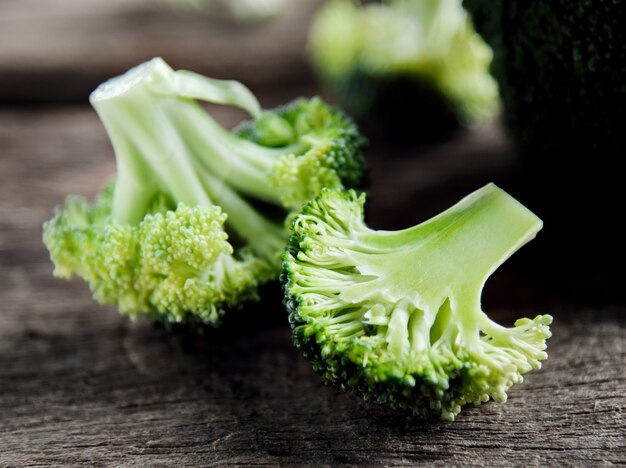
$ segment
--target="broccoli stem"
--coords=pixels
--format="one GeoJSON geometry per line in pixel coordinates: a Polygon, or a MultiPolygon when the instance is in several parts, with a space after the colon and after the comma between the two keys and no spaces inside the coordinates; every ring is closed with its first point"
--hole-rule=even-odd
{"type": "Polygon", "coordinates": [[[396,304],[407,299],[417,308],[425,313],[427,323],[432,327],[445,299],[449,300],[454,319],[469,342],[478,339],[480,330],[492,323],[480,309],[480,294],[488,277],[508,258],[525,243],[531,240],[542,227],[541,220],[516,200],[493,184],[489,184],[465,198],[446,211],[426,222],[411,228],[397,232],[377,231],[366,228],[356,235],[357,247],[350,254],[360,273],[371,280],[345,287],[340,294],[340,299],[348,303],[357,303],[379,291],[385,291],[396,304]]]}
{"type": "Polygon", "coordinates": [[[227,222],[232,226],[240,237],[249,240],[254,239],[254,249],[258,255],[273,264],[278,262],[278,256],[284,247],[286,240],[286,235],[282,226],[275,223],[258,214],[258,211],[254,208],[234,191],[217,179],[208,175],[203,179],[207,182],[206,189],[219,204],[223,211],[228,214],[227,222]]]}
{"type": "Polygon", "coordinates": [[[303,146],[295,144],[279,148],[266,148],[247,140],[241,139],[224,129],[193,101],[189,101],[182,107],[178,101],[167,114],[176,118],[172,123],[185,141],[194,142],[187,149],[195,154],[197,162],[223,181],[242,193],[273,204],[280,205],[281,203],[277,195],[277,190],[269,184],[268,176],[279,157],[288,154],[298,154],[304,150],[303,146]]]}
{"type": "Polygon", "coordinates": [[[245,200],[244,196],[281,206],[278,191],[271,185],[268,175],[279,157],[304,150],[303,145],[296,144],[274,149],[269,149],[237,137],[220,126],[195,102],[195,98],[234,105],[245,109],[255,116],[259,114],[258,102],[247,89],[238,83],[213,80],[188,72],[175,72],[159,59],[155,59],[100,86],[91,96],[91,102],[103,122],[113,145],[118,167],[118,174],[113,200],[112,217],[122,224],[137,224],[143,219],[151,201],[157,193],[167,194],[176,202],[207,207],[218,204],[229,214],[228,225],[241,237],[248,240],[254,239],[254,245],[259,254],[276,263],[276,252],[281,251],[286,239],[282,228],[264,217],[245,200]]]}
{"type": "MultiPolygon", "coordinates": [[[[163,128],[163,120],[155,113],[142,109],[144,99],[136,99],[137,96],[125,96],[125,101],[120,99],[93,102],[106,129],[114,149],[117,166],[117,179],[113,199],[112,215],[115,220],[123,224],[137,225],[144,218],[152,198],[159,192],[169,195],[177,202],[210,207],[212,203],[198,177],[192,162],[184,148],[184,143],[176,133],[167,128],[163,128]]],[[[136,94],[142,94],[137,89],[136,94]]]]}

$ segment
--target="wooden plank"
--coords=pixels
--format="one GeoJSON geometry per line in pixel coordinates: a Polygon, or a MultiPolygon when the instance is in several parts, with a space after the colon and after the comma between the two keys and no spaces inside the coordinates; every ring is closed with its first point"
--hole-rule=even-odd
{"type": "Polygon", "coordinates": [[[29,326],[2,338],[0,412],[0,460],[10,465],[111,463],[154,464],[331,464],[342,463],[388,465],[410,464],[421,461],[492,466],[565,463],[587,465],[624,462],[624,393],[626,389],[623,372],[625,329],[622,311],[588,311],[556,324],[550,359],[543,371],[528,377],[525,383],[511,390],[508,404],[466,409],[454,423],[424,422],[383,410],[320,384],[310,367],[291,347],[286,328],[273,329],[229,343],[215,344],[200,343],[190,352],[177,338],[164,336],[142,324],[132,325],[117,319],[112,311],[95,310],[80,288],[57,289],[50,287],[47,294],[49,319],[35,321],[31,314],[29,326]],[[66,300],[78,294],[82,299],[66,300]]]}
{"type": "Polygon", "coordinates": [[[187,68],[214,77],[240,79],[252,87],[285,85],[311,79],[305,55],[308,25],[313,12],[322,0],[299,0],[291,5],[283,16],[275,20],[247,27],[206,15],[175,11],[157,0],[118,0],[103,2],[96,0],[5,0],[0,3],[0,102],[26,102],[82,100],[102,81],[155,56],[163,56],[174,68],[187,68]]]}
{"type": "MultiPolygon", "coordinates": [[[[556,318],[546,367],[511,390],[508,404],[466,408],[454,423],[426,422],[367,404],[336,389],[324,387],[290,342],[288,326],[278,324],[231,340],[210,336],[193,340],[181,335],[168,335],[142,321],[133,324],[109,308],[96,305],[83,282],[54,280],[39,226],[68,192],[93,195],[115,168],[105,132],[91,109],[69,108],[0,111],[0,453],[0,465],[14,466],[110,464],[123,465],[205,465],[209,464],[408,465],[419,463],[489,466],[574,464],[579,466],[626,463],[625,421],[626,401],[626,317],[623,307],[585,308],[540,298],[532,287],[520,285],[531,296],[522,297],[514,283],[503,280],[504,291],[487,291],[502,298],[490,311],[505,323],[515,316],[553,313],[556,318]]],[[[426,148],[419,158],[408,148],[390,151],[375,147],[370,154],[374,197],[370,215],[373,224],[383,226],[406,224],[447,202],[449,192],[462,191],[474,184],[512,171],[507,145],[497,124],[474,134],[461,133],[447,143],[426,148]],[[474,156],[471,170],[464,161],[474,156]]],[[[232,125],[241,115],[220,107],[218,119],[232,125]]],[[[262,102],[280,101],[283,96],[262,96],[262,102]]],[[[258,307],[259,314],[268,314],[268,308],[258,307]]]]}

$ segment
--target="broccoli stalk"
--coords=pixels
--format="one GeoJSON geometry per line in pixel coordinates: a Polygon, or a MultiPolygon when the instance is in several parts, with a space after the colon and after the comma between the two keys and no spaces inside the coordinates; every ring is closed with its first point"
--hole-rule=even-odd
{"type": "Polygon", "coordinates": [[[90,98],[109,135],[117,161],[116,181],[92,206],[81,199],[71,198],[44,227],[44,240],[56,265],[55,274],[64,278],[76,273],[88,281],[98,302],[117,304],[121,311],[134,316],[143,313],[165,322],[194,320],[217,325],[226,308],[232,308],[257,297],[258,286],[277,277],[280,267],[280,255],[287,239],[284,218],[325,187],[355,186],[364,170],[361,152],[363,141],[353,123],[340,112],[325,105],[319,99],[299,100],[276,111],[262,111],[254,95],[239,82],[214,80],[191,72],[174,70],[157,57],[101,85],[90,98]],[[234,134],[224,129],[197,104],[196,99],[236,106],[248,111],[256,120],[242,125],[234,134]]]}
{"type": "Polygon", "coordinates": [[[250,91],[238,82],[211,80],[187,71],[174,72],[162,59],[155,59],[137,67],[125,75],[106,82],[93,93],[90,100],[107,130],[115,152],[117,164],[117,182],[113,197],[112,218],[121,224],[138,224],[144,217],[156,194],[166,194],[176,201],[192,206],[210,207],[217,203],[228,215],[228,222],[233,231],[246,240],[257,238],[251,248],[268,261],[273,261],[285,243],[283,228],[265,217],[245,200],[246,196],[281,206],[280,190],[273,187],[268,176],[280,155],[301,151],[300,145],[292,145],[285,148],[267,148],[231,134],[214,121],[193,99],[202,99],[216,103],[234,105],[246,110],[254,117],[261,117],[260,106],[250,91]]]}
{"type": "Polygon", "coordinates": [[[493,322],[481,309],[480,298],[485,282],[494,270],[541,229],[542,221],[505,192],[491,184],[468,196],[448,210],[417,226],[399,231],[378,231],[368,228],[363,221],[364,195],[358,196],[354,191],[326,190],[295,218],[289,250],[284,257],[284,284],[294,340],[328,383],[340,385],[365,397],[401,409],[409,409],[424,417],[437,416],[451,421],[466,403],[478,404],[492,398],[500,403],[506,401],[506,391],[511,385],[522,381],[522,374],[540,367],[540,361],[547,358],[545,341],[549,336],[550,315],[518,320],[511,329],[493,322]]]}

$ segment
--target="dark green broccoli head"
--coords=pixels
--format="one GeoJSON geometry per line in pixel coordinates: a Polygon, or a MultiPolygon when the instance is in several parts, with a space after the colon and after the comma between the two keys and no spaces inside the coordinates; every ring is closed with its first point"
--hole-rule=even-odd
{"type": "Polygon", "coordinates": [[[626,3],[622,0],[549,0],[519,1],[464,0],[474,17],[476,28],[494,48],[493,71],[500,85],[506,123],[521,159],[515,182],[526,203],[532,203],[543,218],[550,220],[550,228],[546,230],[542,246],[526,257],[526,268],[535,278],[540,274],[555,290],[560,289],[573,300],[597,303],[621,297],[626,274],[620,254],[623,238],[621,230],[602,227],[621,210],[624,196],[622,162],[626,153],[626,134],[622,131],[626,117],[626,3]],[[538,263],[545,264],[541,271],[535,270],[538,263]],[[598,288],[606,292],[602,296],[597,294],[598,288]]]}
{"type": "Polygon", "coordinates": [[[496,2],[485,0],[464,0],[465,6],[472,12],[477,29],[494,48],[493,72],[498,80],[505,110],[505,117],[520,150],[526,160],[536,161],[538,169],[543,171],[557,165],[560,170],[578,166],[585,171],[596,168],[614,167],[623,158],[626,141],[622,127],[626,117],[626,4],[620,0],[537,0],[533,1],[507,0],[496,2]]]}

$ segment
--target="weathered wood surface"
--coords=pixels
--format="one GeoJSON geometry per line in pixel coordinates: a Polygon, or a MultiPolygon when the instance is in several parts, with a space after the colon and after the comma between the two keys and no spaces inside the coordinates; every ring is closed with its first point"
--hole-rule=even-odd
{"type": "Polygon", "coordinates": [[[0,2],[0,102],[82,101],[95,86],[104,80],[154,56],[161,56],[175,68],[188,68],[210,76],[243,80],[254,88],[280,85],[284,87],[300,81],[311,74],[306,61],[306,39],[308,24],[313,13],[322,0],[296,0],[281,18],[247,27],[210,15],[201,15],[186,11],[173,10],[165,0],[4,0],[0,2]]]}
{"type": "MultiPolygon", "coordinates": [[[[41,224],[68,192],[92,195],[115,169],[105,132],[90,109],[67,108],[0,111],[0,466],[75,465],[293,465],[413,465],[421,461],[443,465],[530,466],[571,464],[579,466],[626,463],[626,320],[623,307],[586,308],[568,303],[567,297],[545,299],[540,289],[502,279],[499,288],[488,287],[486,299],[501,297],[488,309],[504,322],[517,315],[552,313],[556,319],[549,345],[550,357],[543,370],[529,375],[524,383],[511,389],[507,405],[488,404],[464,410],[454,423],[424,422],[368,405],[338,390],[324,387],[306,362],[290,344],[288,326],[279,326],[243,336],[231,342],[197,339],[194,346],[177,336],[169,336],[145,323],[131,323],[111,309],[95,304],[83,282],[53,280],[47,254],[41,243],[41,224]]],[[[375,148],[370,153],[374,196],[369,215],[374,225],[393,227],[408,224],[448,203],[450,198],[510,170],[509,151],[497,125],[472,135],[462,134],[441,145],[429,147],[419,159],[375,148]],[[472,156],[472,169],[464,162],[472,156]]],[[[232,124],[240,115],[221,110],[221,120],[232,124]]]]}
{"type": "MultiPolygon", "coordinates": [[[[278,325],[233,339],[189,338],[168,335],[144,322],[131,323],[112,309],[96,305],[82,281],[62,282],[51,277],[52,267],[41,241],[41,224],[69,192],[92,196],[115,170],[107,138],[93,111],[80,107],[0,109],[0,466],[75,465],[280,465],[412,465],[419,462],[465,465],[589,465],[626,463],[626,350],[626,319],[623,306],[577,306],[573,287],[564,296],[542,272],[512,268],[515,256],[487,284],[484,301],[488,311],[505,323],[520,315],[551,313],[556,317],[546,366],[511,391],[508,404],[465,409],[454,423],[424,422],[378,408],[323,385],[290,343],[288,326],[278,325]]],[[[240,79],[260,93],[267,108],[297,96],[315,94],[305,56],[306,26],[319,0],[299,0],[283,19],[246,29],[206,17],[170,12],[155,0],[0,0],[0,103],[82,101],[99,82],[157,54],[176,66],[215,76],[240,79]]],[[[374,227],[397,228],[413,224],[449,205],[462,195],[493,179],[507,187],[516,170],[510,147],[497,124],[473,133],[459,132],[444,143],[416,149],[373,146],[368,155],[372,176],[369,218],[374,227]]],[[[243,114],[218,107],[219,119],[230,126],[243,114]]],[[[601,276],[596,296],[617,303],[603,296],[601,276]]],[[[582,271],[583,282],[592,276],[582,271]]]]}

